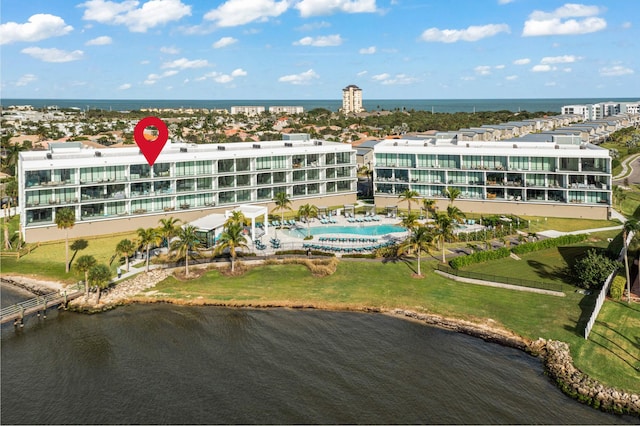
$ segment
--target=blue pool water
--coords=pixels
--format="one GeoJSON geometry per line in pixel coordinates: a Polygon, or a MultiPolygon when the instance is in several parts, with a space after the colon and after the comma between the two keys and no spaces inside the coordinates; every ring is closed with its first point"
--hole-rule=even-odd
{"type": "MultiPolygon", "coordinates": [[[[407,230],[402,227],[394,225],[383,225],[361,226],[353,225],[355,226],[331,226],[311,227],[311,235],[330,234],[351,234],[369,236],[378,236],[393,233],[404,232],[407,230]]],[[[306,229],[301,229],[303,235],[306,235],[306,229]]]]}

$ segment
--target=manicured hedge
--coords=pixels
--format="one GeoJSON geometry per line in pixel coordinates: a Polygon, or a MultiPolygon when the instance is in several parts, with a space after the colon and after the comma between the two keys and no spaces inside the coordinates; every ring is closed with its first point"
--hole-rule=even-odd
{"type": "Polygon", "coordinates": [[[477,263],[485,262],[490,260],[494,260],[504,258],[510,256],[511,252],[509,249],[509,248],[503,247],[493,250],[476,252],[472,254],[464,256],[459,256],[453,259],[449,262],[450,266],[454,269],[458,269],[477,263]]]}
{"type": "Polygon", "coordinates": [[[573,235],[569,234],[555,238],[546,239],[535,242],[521,244],[512,248],[512,252],[519,255],[563,245],[569,245],[584,241],[590,236],[587,234],[581,234],[573,235]]]}

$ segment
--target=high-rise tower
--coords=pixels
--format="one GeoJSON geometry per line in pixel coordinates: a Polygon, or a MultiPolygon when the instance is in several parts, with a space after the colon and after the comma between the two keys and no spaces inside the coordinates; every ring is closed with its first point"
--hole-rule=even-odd
{"type": "Polygon", "coordinates": [[[362,104],[362,90],[358,86],[354,85],[350,85],[343,89],[342,103],[342,112],[346,114],[349,113],[358,113],[364,111],[362,104]]]}

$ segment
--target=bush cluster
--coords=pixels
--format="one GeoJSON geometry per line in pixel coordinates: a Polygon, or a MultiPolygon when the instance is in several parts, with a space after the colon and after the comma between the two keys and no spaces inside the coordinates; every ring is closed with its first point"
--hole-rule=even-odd
{"type": "Polygon", "coordinates": [[[620,300],[623,296],[626,283],[626,279],[618,274],[613,280],[609,291],[612,299],[616,300],[620,300]]]}
{"type": "Polygon", "coordinates": [[[503,247],[493,250],[476,252],[472,254],[465,256],[460,256],[453,259],[449,262],[451,267],[455,269],[459,269],[463,267],[478,263],[504,258],[510,256],[511,252],[509,249],[510,248],[503,247]]]}
{"type": "Polygon", "coordinates": [[[550,248],[557,247],[563,245],[569,245],[584,241],[589,237],[588,234],[579,234],[577,235],[566,235],[555,238],[546,239],[534,242],[521,244],[516,246],[512,249],[512,252],[519,255],[550,248]]]}

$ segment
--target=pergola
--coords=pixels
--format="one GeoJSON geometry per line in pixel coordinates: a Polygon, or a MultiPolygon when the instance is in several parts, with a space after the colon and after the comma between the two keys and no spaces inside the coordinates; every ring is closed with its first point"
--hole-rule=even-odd
{"type": "Polygon", "coordinates": [[[350,213],[352,217],[355,216],[355,205],[351,204],[348,204],[343,206],[344,210],[344,215],[346,218],[348,212],[349,213],[350,213]]]}
{"type": "Polygon", "coordinates": [[[386,210],[386,216],[388,217],[393,216],[393,217],[397,216],[398,210],[398,206],[387,206],[385,210],[386,210]]]}
{"type": "Polygon", "coordinates": [[[255,240],[256,232],[255,233],[256,222],[256,218],[263,216],[263,223],[264,227],[265,235],[268,235],[268,211],[267,207],[247,204],[239,205],[239,206],[233,210],[225,212],[225,217],[228,218],[231,216],[233,211],[239,211],[247,218],[251,219],[251,236],[253,240],[255,240]]]}

